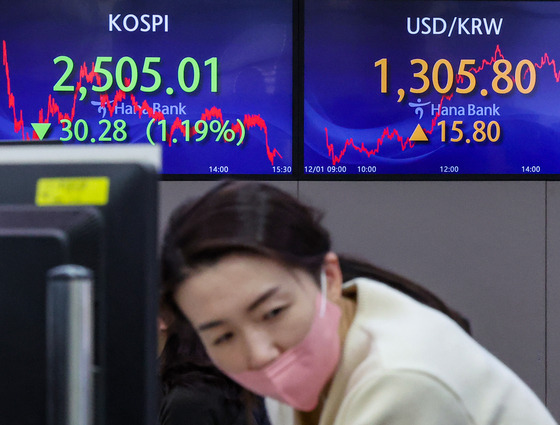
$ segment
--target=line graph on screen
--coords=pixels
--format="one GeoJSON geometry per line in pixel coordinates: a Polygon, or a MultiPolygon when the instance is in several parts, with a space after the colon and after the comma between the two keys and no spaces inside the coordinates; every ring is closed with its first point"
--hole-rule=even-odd
{"type": "MultiPolygon", "coordinates": [[[[374,147],[370,148],[367,147],[368,142],[357,142],[351,137],[347,138],[342,146],[336,154],[335,149],[335,143],[329,140],[328,128],[325,126],[325,144],[330,162],[334,165],[340,164],[349,149],[365,155],[369,158],[379,154],[384,142],[389,141],[397,141],[400,145],[401,151],[414,148],[416,144],[410,137],[402,137],[397,128],[392,128],[386,127],[382,130],[382,134],[373,143],[374,147]]],[[[560,72],[557,68],[556,61],[551,58],[549,54],[545,52],[539,59],[533,62],[535,69],[542,70],[546,67],[550,68],[555,82],[560,82],[560,72]]],[[[472,74],[477,74],[488,68],[493,66],[495,62],[501,59],[506,59],[499,44],[498,44],[490,58],[482,60],[479,66],[468,69],[472,74]]],[[[435,113],[428,127],[423,128],[424,134],[433,134],[441,114],[442,107],[453,99],[455,93],[451,93],[447,95],[442,95],[439,104],[438,112],[435,113]]],[[[458,75],[454,78],[457,84],[463,83],[464,79],[463,75],[458,75]]],[[[528,71],[526,70],[522,78],[525,78],[528,71]]],[[[512,81],[515,81],[515,77],[510,77],[512,81]]]]}
{"type": "MultiPolygon", "coordinates": [[[[101,75],[94,71],[95,67],[93,62],[89,68],[85,62],[80,66],[71,106],[64,111],[54,94],[49,93],[45,108],[39,108],[36,123],[49,123],[54,119],[58,125],[64,119],[71,123],[75,122],[77,105],[82,99],[83,88],[90,87],[94,84],[101,85],[101,75]]],[[[155,110],[146,99],[140,99],[133,93],[119,89],[112,95],[105,93],[100,93],[98,99],[95,103],[101,109],[105,109],[111,118],[119,106],[128,101],[138,119],[145,117],[159,121],[166,120],[166,115],[161,111],[155,110]]],[[[25,131],[24,111],[16,106],[16,94],[12,87],[8,57],[7,43],[3,39],[3,64],[5,72],[8,107],[12,115],[14,135],[24,140],[38,140],[39,138],[36,132],[25,131]]],[[[264,135],[264,144],[266,157],[272,166],[276,157],[283,158],[280,152],[270,145],[266,120],[258,114],[244,114],[241,121],[231,126],[231,130],[237,134],[241,132],[240,125],[244,126],[246,130],[257,129],[264,135]]],[[[186,137],[187,131],[184,121],[177,116],[172,119],[172,123],[164,138],[167,145],[171,148],[174,133],[178,130],[186,137]]],[[[223,127],[225,123],[222,109],[214,105],[207,108],[200,115],[200,120],[210,122],[217,119],[223,127]]],[[[196,129],[194,125],[188,130],[191,136],[196,134],[196,129]]],[[[125,84],[129,84],[130,80],[125,78],[125,84]]]]}

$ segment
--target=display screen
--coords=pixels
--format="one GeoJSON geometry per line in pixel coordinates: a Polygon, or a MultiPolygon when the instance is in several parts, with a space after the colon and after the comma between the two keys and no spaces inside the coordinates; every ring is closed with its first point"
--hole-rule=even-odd
{"type": "Polygon", "coordinates": [[[0,139],[39,144],[54,140],[70,144],[122,144],[145,143],[162,145],[162,173],[170,178],[191,175],[292,175],[292,130],[293,14],[291,1],[190,1],[82,0],[71,2],[50,1],[40,2],[22,0],[5,4],[0,17],[3,63],[0,79],[0,139]]]}
{"type": "Polygon", "coordinates": [[[557,34],[560,20],[560,2],[514,1],[338,1],[306,0],[305,5],[305,35],[304,174],[308,177],[329,175],[350,176],[376,179],[383,175],[450,176],[539,176],[560,174],[560,109],[558,99],[560,92],[560,46],[557,34]]]}

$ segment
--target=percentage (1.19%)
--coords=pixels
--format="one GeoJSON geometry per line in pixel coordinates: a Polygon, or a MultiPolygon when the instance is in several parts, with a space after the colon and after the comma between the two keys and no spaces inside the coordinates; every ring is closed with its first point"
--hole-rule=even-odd
{"type": "MultiPolygon", "coordinates": [[[[212,135],[214,140],[218,142],[222,141],[226,143],[230,143],[237,139],[236,145],[239,146],[244,142],[246,132],[243,122],[239,119],[231,126],[229,120],[223,121],[216,119],[210,121],[199,119],[191,127],[191,120],[186,120],[182,121],[179,126],[173,125],[171,133],[176,128],[180,129],[184,136],[185,142],[190,142],[192,135],[196,142],[208,141],[208,136],[212,135]]],[[[164,141],[170,140],[172,135],[168,133],[168,126],[166,120],[161,120],[156,124],[161,127],[161,140],[164,141]]],[[[151,135],[151,127],[156,120],[152,119],[147,126],[146,133],[148,139],[151,144],[155,145],[151,135]]],[[[174,143],[177,140],[173,139],[174,143]]]]}

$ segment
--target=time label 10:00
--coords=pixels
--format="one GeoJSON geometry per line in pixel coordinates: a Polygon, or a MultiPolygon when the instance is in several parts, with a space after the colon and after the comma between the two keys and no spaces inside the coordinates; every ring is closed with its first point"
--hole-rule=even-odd
{"type": "MultiPolygon", "coordinates": [[[[477,81],[474,73],[476,60],[472,59],[461,59],[456,75],[450,62],[446,59],[439,59],[433,65],[430,79],[428,75],[429,69],[428,63],[423,59],[417,59],[410,60],[412,66],[420,65],[419,71],[414,73],[413,77],[420,80],[420,87],[411,87],[410,92],[416,94],[423,94],[432,86],[440,94],[449,94],[455,86],[455,92],[462,94],[469,94],[475,90],[477,81]],[[466,86],[460,88],[459,84],[463,84],[466,80],[466,86]]],[[[495,76],[492,81],[492,90],[498,94],[506,94],[511,92],[515,86],[521,94],[530,94],[536,86],[536,67],[530,60],[525,59],[518,62],[515,67],[514,77],[509,76],[514,67],[511,62],[505,59],[498,59],[493,64],[493,69],[495,76]]],[[[381,93],[388,93],[388,61],[385,57],[375,62],[375,67],[380,67],[381,75],[381,93]]]]}
{"type": "MultiPolygon", "coordinates": [[[[96,58],[93,72],[99,76],[104,77],[104,84],[91,86],[94,92],[105,92],[111,89],[115,83],[122,92],[130,92],[136,89],[139,81],[139,66],[133,58],[126,56],[117,59],[114,73],[107,69],[114,63],[113,58],[108,56],[101,56],[96,58]]],[[[185,93],[192,93],[198,89],[201,81],[201,67],[197,60],[191,57],[185,57],[180,62],[177,68],[177,76],[178,84],[185,93]]],[[[152,80],[152,85],[140,85],[140,91],[147,93],[157,92],[162,86],[162,78],[156,66],[161,63],[161,57],[145,57],[141,72],[152,80]]],[[[64,92],[74,92],[76,87],[67,83],[74,71],[74,61],[67,56],[59,56],[53,59],[54,65],[62,62],[66,65],[66,69],[53,87],[53,91],[64,92]]],[[[218,62],[217,57],[212,57],[204,61],[204,67],[210,67],[210,91],[214,93],[218,91],[218,62]]]]}

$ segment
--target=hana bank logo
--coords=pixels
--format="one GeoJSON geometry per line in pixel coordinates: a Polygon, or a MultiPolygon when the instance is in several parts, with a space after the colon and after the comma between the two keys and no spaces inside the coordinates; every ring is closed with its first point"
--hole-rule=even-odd
{"type": "Polygon", "coordinates": [[[414,108],[414,113],[419,116],[419,120],[422,119],[424,111],[423,107],[431,104],[431,102],[426,102],[422,103],[421,99],[419,98],[418,97],[417,102],[410,102],[409,101],[408,106],[414,108]]]}

